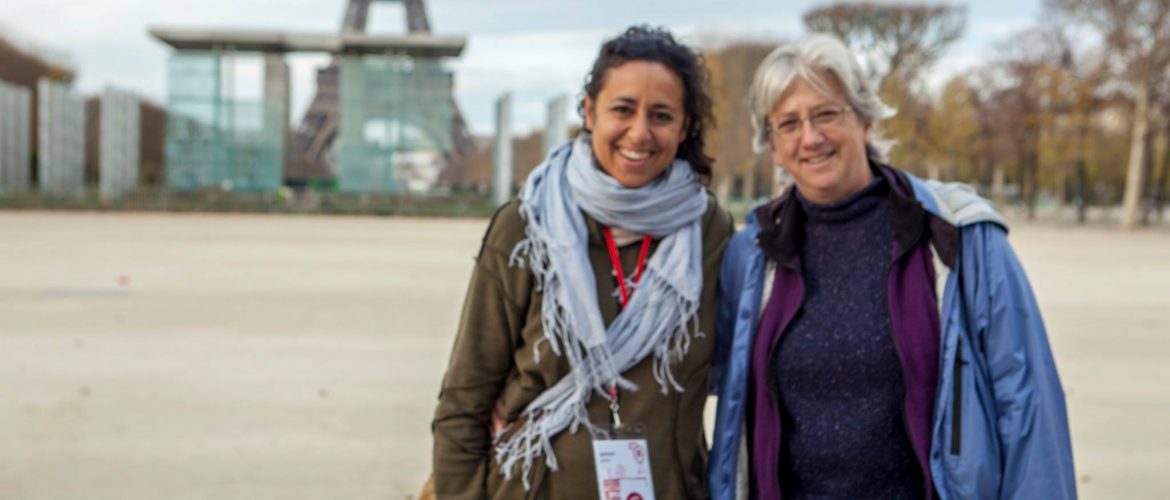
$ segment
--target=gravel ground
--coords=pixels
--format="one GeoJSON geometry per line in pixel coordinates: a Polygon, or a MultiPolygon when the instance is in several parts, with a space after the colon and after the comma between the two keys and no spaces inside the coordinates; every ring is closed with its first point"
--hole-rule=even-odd
{"type": "MultiPolygon", "coordinates": [[[[0,499],[42,500],[221,499],[412,499],[429,470],[430,418],[473,258],[487,221],[353,217],[2,212],[0,216],[0,499]]],[[[1054,224],[1014,224],[1012,239],[1039,296],[1068,398],[1080,491],[1084,498],[1157,498],[1170,489],[1170,340],[1170,232],[1161,228],[1130,234],[1099,227],[1072,229],[1054,224]]]]}

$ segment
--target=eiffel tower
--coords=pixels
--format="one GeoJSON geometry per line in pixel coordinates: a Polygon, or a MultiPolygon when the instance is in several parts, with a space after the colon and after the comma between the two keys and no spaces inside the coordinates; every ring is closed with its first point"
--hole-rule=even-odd
{"type": "MultiPolygon", "coordinates": [[[[288,176],[295,181],[305,181],[311,178],[336,178],[338,171],[337,154],[333,144],[338,135],[339,103],[338,95],[340,76],[338,60],[335,56],[329,66],[318,70],[317,77],[316,95],[307,110],[293,140],[293,157],[290,162],[288,176]]],[[[341,28],[342,34],[365,34],[371,4],[376,1],[398,1],[404,4],[406,16],[406,30],[408,34],[430,34],[430,25],[425,8],[424,0],[348,0],[341,28]]],[[[451,150],[448,159],[448,169],[461,170],[475,148],[474,143],[465,121],[452,95],[451,150]]]]}

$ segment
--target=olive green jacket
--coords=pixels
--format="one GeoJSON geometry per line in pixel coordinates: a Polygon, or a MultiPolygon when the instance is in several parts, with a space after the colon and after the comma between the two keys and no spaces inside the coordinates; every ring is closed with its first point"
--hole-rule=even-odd
{"type": "MultiPolygon", "coordinates": [[[[515,421],[529,402],[570,372],[567,360],[553,353],[543,334],[541,314],[542,297],[528,268],[508,264],[514,248],[525,238],[525,224],[518,212],[519,202],[514,200],[497,210],[484,238],[467,292],[458,333],[441,390],[433,424],[433,463],[435,492],[439,499],[598,499],[590,434],[584,428],[575,433],[567,429],[551,439],[559,470],[548,470],[543,455],[535,460],[531,472],[532,490],[525,492],[518,468],[510,481],[501,476],[491,443],[491,414],[497,403],[505,421],[515,421]]],[[[627,424],[640,423],[646,427],[652,473],[657,499],[707,498],[706,471],[707,453],[702,422],[714,336],[716,282],[723,252],[735,228],[729,215],[710,197],[709,207],[702,220],[704,285],[698,314],[701,337],[696,337],[685,357],[671,366],[684,391],[662,392],[652,373],[652,359],[648,357],[624,374],[641,389],[623,392],[620,397],[622,422],[627,424]]],[[[607,326],[620,311],[607,248],[597,222],[586,216],[589,238],[589,256],[597,282],[598,302],[607,326]]],[[[593,422],[601,424],[609,421],[608,400],[594,396],[586,407],[593,422]]],[[[627,275],[635,268],[641,245],[636,243],[618,249],[627,275]]],[[[659,243],[652,242],[651,253],[659,243]]]]}

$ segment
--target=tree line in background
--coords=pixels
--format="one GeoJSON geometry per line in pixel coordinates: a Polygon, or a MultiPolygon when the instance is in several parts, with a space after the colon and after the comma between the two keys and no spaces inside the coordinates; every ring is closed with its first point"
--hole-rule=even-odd
{"type": "MultiPolygon", "coordinates": [[[[1002,207],[1011,201],[1022,205],[1031,218],[1040,203],[1076,207],[1078,221],[1084,222],[1088,205],[1121,205],[1120,225],[1128,230],[1161,216],[1170,181],[1170,7],[1166,0],[1044,0],[1042,21],[997,43],[980,65],[953,76],[940,86],[929,84],[931,73],[965,31],[966,9],[962,6],[849,2],[819,7],[803,14],[807,31],[835,33],[861,55],[863,66],[879,87],[882,99],[898,113],[880,125],[881,135],[897,142],[890,154],[891,163],[925,177],[971,183],[1002,207]]],[[[756,65],[778,44],[777,40],[725,43],[704,53],[711,71],[718,125],[710,138],[710,152],[718,161],[713,188],[722,199],[733,197],[755,198],[771,195],[773,170],[768,153],[752,153],[746,96],[756,65]]]]}

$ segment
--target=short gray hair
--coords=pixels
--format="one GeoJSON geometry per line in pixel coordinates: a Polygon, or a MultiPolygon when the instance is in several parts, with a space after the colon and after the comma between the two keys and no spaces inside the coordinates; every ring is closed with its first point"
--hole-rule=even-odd
{"type": "Polygon", "coordinates": [[[767,151],[771,144],[768,117],[780,96],[798,77],[815,89],[827,95],[832,94],[831,86],[821,75],[826,74],[839,82],[851,107],[861,121],[871,126],[871,141],[866,144],[866,155],[872,161],[882,162],[893,143],[879,139],[877,131],[878,122],[893,115],[894,111],[883,103],[877,93],[874,85],[866,76],[852,51],[838,38],[829,34],[814,33],[798,41],[781,45],[766,56],[757,68],[749,94],[749,108],[754,131],[753,146],[756,152],[767,151]]]}

